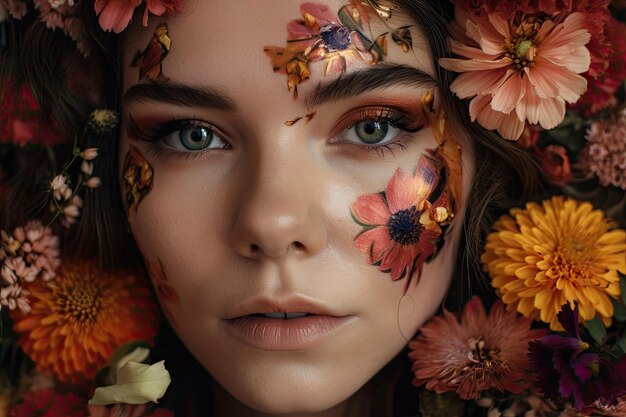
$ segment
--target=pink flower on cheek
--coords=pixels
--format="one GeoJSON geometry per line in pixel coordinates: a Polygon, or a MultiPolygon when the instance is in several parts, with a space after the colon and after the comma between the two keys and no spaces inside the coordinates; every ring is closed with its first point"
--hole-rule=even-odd
{"type": "Polygon", "coordinates": [[[141,4],[142,0],[96,0],[94,4],[94,9],[97,15],[99,15],[99,23],[103,30],[118,33],[122,32],[129,24],[135,9],[141,4]]]}
{"type": "Polygon", "coordinates": [[[440,180],[437,162],[422,155],[415,175],[409,175],[398,169],[388,184],[384,192],[359,197],[351,209],[354,220],[366,229],[355,238],[356,248],[369,255],[369,262],[378,266],[379,270],[391,273],[392,280],[397,280],[412,274],[415,267],[419,268],[423,262],[435,253],[442,231],[438,223],[446,219],[448,211],[444,206],[449,202],[445,193],[432,205],[428,200],[440,180]]]}

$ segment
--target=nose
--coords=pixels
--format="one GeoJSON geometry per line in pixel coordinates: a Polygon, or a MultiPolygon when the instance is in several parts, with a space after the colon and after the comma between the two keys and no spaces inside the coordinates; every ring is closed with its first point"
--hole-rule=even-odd
{"type": "Polygon", "coordinates": [[[285,162],[285,159],[264,160],[261,154],[246,163],[245,174],[242,179],[232,236],[232,245],[237,253],[247,258],[256,259],[268,258],[276,260],[290,256],[304,257],[316,255],[325,247],[327,236],[319,201],[315,201],[315,188],[314,181],[307,182],[303,165],[293,160],[285,162]]]}

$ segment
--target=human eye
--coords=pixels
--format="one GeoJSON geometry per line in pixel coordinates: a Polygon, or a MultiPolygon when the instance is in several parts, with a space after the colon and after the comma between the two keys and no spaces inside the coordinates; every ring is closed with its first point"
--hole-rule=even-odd
{"type": "Polygon", "coordinates": [[[150,142],[156,150],[160,150],[183,154],[198,153],[218,149],[229,149],[230,145],[214,125],[200,120],[192,119],[171,120],[156,124],[149,127],[141,127],[136,123],[132,117],[129,117],[129,128],[131,134],[138,139],[150,142]]]}
{"type": "Polygon", "coordinates": [[[417,133],[425,124],[425,118],[420,115],[412,115],[404,111],[386,107],[364,107],[348,114],[340,121],[339,126],[346,126],[332,137],[331,143],[356,146],[365,151],[373,151],[383,157],[386,151],[391,151],[395,148],[405,149],[407,144],[412,138],[411,133],[417,133]]]}

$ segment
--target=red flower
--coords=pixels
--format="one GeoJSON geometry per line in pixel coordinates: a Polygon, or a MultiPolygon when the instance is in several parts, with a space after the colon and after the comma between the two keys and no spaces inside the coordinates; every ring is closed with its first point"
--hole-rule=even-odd
{"type": "Polygon", "coordinates": [[[14,78],[2,79],[6,86],[5,94],[0,105],[0,143],[5,142],[13,143],[22,145],[31,144],[38,144],[47,146],[59,144],[63,143],[63,137],[54,125],[43,117],[39,106],[30,88],[23,82],[20,86],[14,78]]]}
{"type": "Polygon", "coordinates": [[[59,393],[51,389],[44,389],[38,391],[25,393],[20,402],[19,402],[9,409],[8,417],[85,417],[87,414],[87,400],[72,393],[65,395],[59,393]]]}
{"type": "Polygon", "coordinates": [[[572,176],[571,172],[570,161],[565,148],[559,145],[549,145],[544,150],[540,151],[541,167],[549,183],[556,186],[562,186],[566,184],[570,181],[572,176]]]}
{"type": "Polygon", "coordinates": [[[368,254],[370,263],[378,265],[381,271],[390,271],[393,281],[409,275],[432,255],[436,252],[442,233],[439,223],[446,220],[448,216],[448,194],[442,193],[433,204],[429,200],[441,179],[442,163],[430,157],[421,156],[415,175],[409,175],[398,169],[388,184],[384,192],[359,197],[352,208],[353,218],[366,229],[355,238],[355,244],[358,249],[368,254]]]}

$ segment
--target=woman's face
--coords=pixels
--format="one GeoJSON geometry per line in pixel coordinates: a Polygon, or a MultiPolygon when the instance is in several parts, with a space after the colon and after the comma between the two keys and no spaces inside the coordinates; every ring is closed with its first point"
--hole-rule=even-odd
{"type": "MultiPolygon", "coordinates": [[[[428,92],[435,92],[434,109],[439,105],[429,50],[417,26],[408,27],[412,48],[407,48],[407,32],[384,33],[411,24],[397,9],[388,20],[353,13],[349,0],[325,0],[326,9],[289,0],[266,2],[244,0],[233,2],[195,1],[188,5],[186,12],[163,21],[152,17],[148,28],[136,23],[125,37],[123,131],[120,156],[122,192],[127,202],[131,229],[148,266],[163,309],[181,340],[223,388],[244,405],[267,413],[314,412],[341,406],[401,350],[419,326],[438,308],[450,282],[462,218],[461,196],[454,211],[433,196],[454,187],[450,165],[429,165],[438,146],[428,110],[428,92]],[[338,23],[339,9],[361,19],[364,34],[380,41],[375,47],[338,23]],[[166,22],[171,44],[153,35],[158,22],[166,22]],[[304,317],[270,317],[265,313],[310,313],[304,317]],[[444,248],[433,254],[446,231],[444,248]],[[382,50],[382,39],[387,37],[386,54],[375,53],[382,50]],[[286,38],[306,38],[303,45],[286,38]],[[404,36],[405,52],[396,38],[404,36]],[[140,81],[139,69],[149,74],[140,81]],[[405,293],[409,273],[414,276],[405,293]],[[163,45],[171,47],[165,57],[163,45]]],[[[472,175],[471,150],[463,138],[457,138],[462,150],[463,180],[456,188],[467,190],[472,175]]]]}

